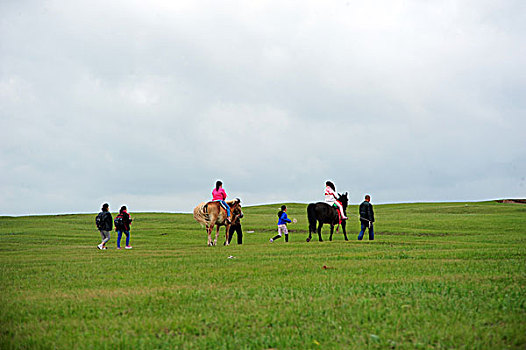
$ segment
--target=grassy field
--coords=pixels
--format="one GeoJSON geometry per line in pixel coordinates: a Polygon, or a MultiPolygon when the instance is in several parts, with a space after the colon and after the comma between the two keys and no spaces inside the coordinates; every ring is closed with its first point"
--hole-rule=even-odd
{"type": "MultiPolygon", "coordinates": [[[[352,215],[348,227],[350,241],[344,241],[341,232],[328,242],[328,227],[324,232],[325,242],[304,242],[308,234],[305,204],[288,204],[289,217],[298,219],[298,223],[290,226],[291,242],[278,241],[271,244],[268,239],[275,234],[278,205],[244,208],[244,245],[206,247],[206,233],[189,214],[133,213],[132,250],[115,250],[115,232],[106,251],[96,249],[101,237],[94,227],[94,215],[0,217],[0,348],[117,349],[194,348],[225,349],[311,349],[352,348],[437,349],[449,348],[486,349],[526,349],[526,204],[476,203],[447,203],[376,205],[376,241],[356,241],[360,223],[352,215]]],[[[348,213],[357,213],[357,206],[351,206],[348,213]]]]}

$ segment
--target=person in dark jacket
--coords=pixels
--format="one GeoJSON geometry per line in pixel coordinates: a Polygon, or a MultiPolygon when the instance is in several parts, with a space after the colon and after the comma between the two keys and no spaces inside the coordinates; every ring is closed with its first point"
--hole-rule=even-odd
{"type": "Polygon", "coordinates": [[[358,236],[358,240],[362,240],[366,229],[369,229],[369,240],[374,240],[374,229],[373,225],[374,221],[374,216],[373,207],[370,201],[370,196],[366,195],[364,201],[360,204],[359,209],[360,218],[361,226],[361,230],[358,236]]]}
{"type": "Polygon", "coordinates": [[[113,221],[111,213],[109,211],[109,203],[104,203],[102,207],[101,211],[98,215],[96,220],[97,228],[99,229],[102,239],[101,243],[97,247],[102,250],[108,249],[105,245],[110,239],[110,233],[113,228],[113,221]]]}
{"type": "Polygon", "coordinates": [[[237,242],[238,244],[242,244],[243,235],[242,230],[240,219],[244,217],[242,212],[231,225],[229,231],[229,237],[228,239],[229,245],[232,240],[234,232],[237,234],[237,242]]]}
{"type": "Polygon", "coordinates": [[[122,218],[122,224],[118,225],[114,225],[118,235],[117,242],[117,249],[121,249],[120,244],[123,232],[126,236],[126,244],[125,249],[132,249],[132,246],[130,246],[130,227],[132,220],[131,216],[127,211],[127,206],[122,206],[118,215],[117,218],[120,217],[122,218]]]}

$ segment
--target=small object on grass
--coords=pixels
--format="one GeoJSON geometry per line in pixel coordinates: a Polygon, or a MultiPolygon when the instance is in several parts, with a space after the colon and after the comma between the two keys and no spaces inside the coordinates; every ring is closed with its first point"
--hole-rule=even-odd
{"type": "Polygon", "coordinates": [[[234,259],[236,257],[232,256],[229,256],[228,259],[234,259]]]}
{"type": "Polygon", "coordinates": [[[245,231],[248,233],[254,233],[253,229],[252,231],[245,231]]]}
{"type": "Polygon", "coordinates": [[[373,340],[378,341],[380,340],[380,337],[379,336],[374,334],[370,334],[370,338],[373,340]]]}

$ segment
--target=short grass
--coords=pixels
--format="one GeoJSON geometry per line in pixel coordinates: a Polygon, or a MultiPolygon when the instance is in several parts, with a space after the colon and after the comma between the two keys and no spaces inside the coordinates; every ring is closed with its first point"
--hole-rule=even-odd
{"type": "MultiPolygon", "coordinates": [[[[526,204],[474,203],[447,203],[376,205],[376,241],[356,241],[360,223],[352,215],[348,227],[350,242],[345,242],[340,232],[332,242],[304,242],[308,234],[305,204],[288,204],[289,217],[298,218],[298,224],[290,225],[291,243],[280,240],[270,244],[268,239],[275,234],[278,205],[244,208],[244,245],[221,246],[225,238],[222,233],[217,247],[207,247],[205,231],[188,214],[136,213],[132,231],[133,250],[116,250],[114,233],[106,251],[95,249],[101,237],[94,227],[94,215],[0,217],[0,349],[95,349],[173,349],[321,349],[348,348],[441,349],[445,348],[488,349],[526,349],[526,204]]],[[[348,213],[357,213],[357,206],[351,206],[348,213]]]]}

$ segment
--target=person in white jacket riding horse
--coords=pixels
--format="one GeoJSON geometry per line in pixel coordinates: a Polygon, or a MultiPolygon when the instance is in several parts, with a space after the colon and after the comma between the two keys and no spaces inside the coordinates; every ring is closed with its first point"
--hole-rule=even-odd
{"type": "Polygon", "coordinates": [[[348,218],[346,217],[341,203],[337,200],[338,196],[336,191],[335,186],[331,181],[326,181],[325,196],[325,202],[331,206],[335,205],[337,206],[341,216],[342,221],[343,220],[347,220],[348,218]]]}

